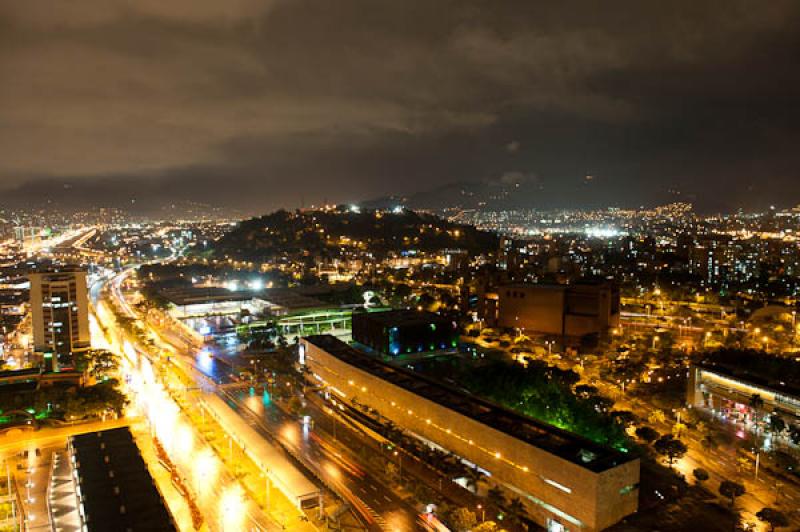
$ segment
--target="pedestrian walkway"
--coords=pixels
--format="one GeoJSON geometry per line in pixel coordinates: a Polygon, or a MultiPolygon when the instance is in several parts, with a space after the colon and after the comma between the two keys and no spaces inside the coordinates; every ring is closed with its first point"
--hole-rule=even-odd
{"type": "Polygon", "coordinates": [[[77,505],[77,496],[71,465],[64,449],[53,453],[52,457],[53,465],[51,471],[49,499],[50,503],[51,524],[53,529],[58,532],[76,532],[81,530],[81,523],[77,505]]]}

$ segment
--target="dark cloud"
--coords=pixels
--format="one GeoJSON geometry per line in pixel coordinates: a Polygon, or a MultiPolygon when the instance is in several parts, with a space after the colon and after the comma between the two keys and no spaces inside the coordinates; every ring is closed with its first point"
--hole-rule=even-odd
{"type": "Polygon", "coordinates": [[[593,174],[591,197],[609,204],[663,199],[665,191],[676,188],[702,204],[727,207],[798,198],[798,77],[800,11],[795,2],[753,0],[595,3],[583,2],[374,1],[148,0],[36,1],[0,3],[0,190],[32,182],[83,180],[87,196],[137,183],[155,197],[212,199],[255,209],[414,191],[453,181],[535,177],[536,190],[568,190],[593,174]]]}

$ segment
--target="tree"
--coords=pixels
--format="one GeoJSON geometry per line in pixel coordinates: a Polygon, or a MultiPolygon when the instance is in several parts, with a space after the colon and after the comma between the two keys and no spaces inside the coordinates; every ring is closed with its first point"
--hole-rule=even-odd
{"type": "Polygon", "coordinates": [[[637,416],[630,411],[624,410],[620,410],[618,411],[613,411],[609,414],[613,421],[617,423],[626,428],[634,424],[637,420],[637,416]]]}
{"type": "Polygon", "coordinates": [[[636,429],[635,433],[638,438],[647,443],[650,444],[658,439],[660,436],[659,432],[652,428],[648,426],[641,426],[636,429]]]}
{"type": "Polygon", "coordinates": [[[764,404],[763,398],[758,394],[753,394],[749,400],[749,405],[754,411],[753,417],[755,422],[758,423],[759,413],[764,404]]]}
{"type": "Polygon", "coordinates": [[[777,434],[781,432],[786,429],[786,424],[782,418],[778,414],[774,413],[770,415],[769,422],[769,429],[773,434],[777,434]]]}
{"type": "Polygon", "coordinates": [[[695,468],[693,471],[693,475],[698,483],[702,483],[709,479],[709,473],[705,469],[701,468],[695,468]]]}
{"type": "Polygon", "coordinates": [[[479,492],[479,484],[484,481],[485,481],[486,475],[477,468],[469,467],[465,467],[463,471],[463,475],[467,481],[467,485],[473,489],[476,493],[479,492]]]}
{"type": "Polygon", "coordinates": [[[104,350],[91,350],[85,353],[79,354],[76,358],[76,369],[83,371],[96,380],[107,378],[118,371],[119,367],[119,358],[111,352],[104,350]]]}
{"type": "Polygon", "coordinates": [[[472,528],[471,532],[498,532],[497,524],[492,521],[486,521],[472,528]]]}
{"type": "Polygon", "coordinates": [[[526,514],[525,506],[521,499],[516,497],[509,501],[507,510],[512,517],[517,521],[526,514]]]}
{"type": "Polygon", "coordinates": [[[656,452],[667,457],[670,468],[671,468],[675,460],[684,456],[688,450],[687,446],[682,442],[671,435],[665,435],[657,440],[654,445],[656,452]]]}
{"type": "Polygon", "coordinates": [[[730,507],[733,508],[736,498],[741,496],[746,492],[745,488],[742,484],[729,480],[725,480],[720,483],[719,492],[722,496],[730,499],[730,507]]]}
{"type": "Polygon", "coordinates": [[[800,425],[792,425],[789,430],[790,430],[790,440],[796,445],[800,445],[800,425]]]}
{"type": "Polygon", "coordinates": [[[653,410],[648,417],[648,421],[653,424],[660,423],[664,423],[666,420],[666,416],[662,410],[653,410]]]}
{"type": "Polygon", "coordinates": [[[488,490],[487,497],[488,500],[491,505],[498,508],[505,506],[506,502],[505,494],[502,489],[497,486],[494,486],[488,490]]]}
{"type": "Polygon", "coordinates": [[[756,513],[756,516],[759,520],[768,524],[770,532],[773,532],[778,527],[785,527],[790,525],[787,516],[782,512],[773,508],[766,507],[756,513]]]}
{"type": "Polygon", "coordinates": [[[464,507],[460,507],[450,513],[450,523],[457,532],[468,532],[476,525],[477,521],[475,513],[464,507]]]}
{"type": "Polygon", "coordinates": [[[587,399],[591,396],[599,394],[598,388],[594,386],[586,384],[580,384],[575,386],[574,391],[576,395],[582,398],[587,399]]]}

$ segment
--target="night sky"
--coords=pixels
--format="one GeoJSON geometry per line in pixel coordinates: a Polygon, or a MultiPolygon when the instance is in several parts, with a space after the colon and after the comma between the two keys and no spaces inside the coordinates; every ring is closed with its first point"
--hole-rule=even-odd
{"type": "Polygon", "coordinates": [[[273,0],[0,0],[0,198],[30,199],[53,193],[67,201],[103,202],[130,196],[142,201],[196,199],[253,210],[410,193],[460,181],[522,181],[531,204],[551,203],[579,207],[588,202],[628,206],[671,200],[693,200],[700,208],[728,210],[800,203],[800,3],[793,1],[641,1],[595,2],[428,0],[273,0]]]}

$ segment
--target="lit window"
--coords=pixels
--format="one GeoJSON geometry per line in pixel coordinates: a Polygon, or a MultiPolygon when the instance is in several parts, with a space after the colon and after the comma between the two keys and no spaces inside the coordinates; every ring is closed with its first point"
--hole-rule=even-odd
{"type": "Polygon", "coordinates": [[[560,490],[565,492],[566,493],[572,493],[572,489],[559,483],[553,480],[543,477],[542,478],[545,483],[555,487],[560,490]]]}

